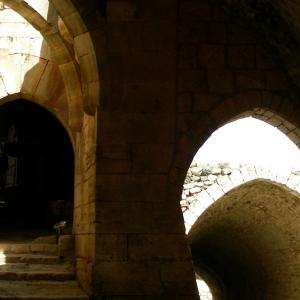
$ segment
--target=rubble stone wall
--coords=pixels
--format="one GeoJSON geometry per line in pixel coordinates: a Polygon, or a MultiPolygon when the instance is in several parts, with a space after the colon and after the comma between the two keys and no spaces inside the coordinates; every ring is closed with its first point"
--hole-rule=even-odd
{"type": "Polygon", "coordinates": [[[199,217],[207,208],[230,190],[244,183],[257,179],[264,179],[283,184],[295,192],[300,193],[300,171],[291,170],[291,171],[252,165],[232,165],[225,163],[218,164],[192,164],[187,173],[182,194],[181,206],[184,218],[186,230],[187,234],[195,222],[199,217]]]}

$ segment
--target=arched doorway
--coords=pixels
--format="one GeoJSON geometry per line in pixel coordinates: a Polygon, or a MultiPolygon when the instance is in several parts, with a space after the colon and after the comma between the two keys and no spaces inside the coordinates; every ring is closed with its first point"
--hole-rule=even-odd
{"type": "MultiPolygon", "coordinates": [[[[290,292],[298,280],[292,269],[288,271],[289,259],[293,255],[285,253],[291,250],[298,241],[297,230],[290,227],[300,225],[297,213],[299,209],[298,152],[296,145],[292,145],[297,153],[297,157],[286,146],[286,151],[279,151],[286,141],[282,140],[275,146],[273,142],[272,148],[263,157],[261,149],[257,152],[261,157],[252,160],[248,160],[255,152],[252,148],[250,153],[246,153],[246,162],[240,157],[241,161],[235,165],[227,161],[218,160],[219,164],[195,164],[188,172],[188,180],[184,187],[189,189],[181,203],[189,203],[188,210],[184,211],[184,218],[187,226],[186,230],[192,253],[196,274],[209,285],[211,292],[209,296],[213,299],[279,299],[286,298],[297,299],[297,292],[290,292]],[[268,169],[266,165],[247,165],[248,161],[256,164],[262,157],[264,162],[274,156],[271,165],[274,169],[268,169]],[[290,160],[279,160],[282,152],[290,159],[292,169],[287,173],[283,172],[282,167],[287,165],[290,160]],[[294,282],[286,284],[285,280],[286,276],[296,278],[294,282]],[[224,205],[226,199],[228,206],[224,205]],[[285,232],[279,232],[282,228],[285,232]],[[227,244],[229,235],[231,238],[227,244]]],[[[231,148],[236,148],[240,151],[238,144],[244,141],[231,131],[231,135],[238,143],[233,144],[231,148]]],[[[224,143],[216,146],[216,152],[227,150],[224,143]]],[[[281,118],[278,128],[282,129],[284,125],[291,126],[281,118]]],[[[199,290],[201,299],[206,297],[206,290],[199,290]]],[[[264,135],[264,139],[270,144],[271,130],[268,135],[264,135]]],[[[230,145],[232,141],[225,137],[226,142],[230,145]]],[[[240,121],[235,121],[236,125],[241,126],[240,121]]],[[[250,140],[249,134],[242,132],[250,140]]],[[[295,248],[291,252],[299,254],[295,248]]],[[[210,156],[213,149],[208,149],[210,156]]],[[[251,131],[255,131],[252,123],[251,131]]],[[[214,159],[218,159],[215,152],[214,159]]],[[[234,153],[234,160],[238,154],[234,153]]]]}
{"type": "Polygon", "coordinates": [[[72,224],[73,212],[74,170],[74,155],[72,146],[69,136],[62,124],[50,113],[40,106],[32,102],[24,100],[16,100],[0,106],[0,215],[0,236],[11,230],[27,229],[40,230],[51,230],[55,221],[66,220],[72,224]]]}

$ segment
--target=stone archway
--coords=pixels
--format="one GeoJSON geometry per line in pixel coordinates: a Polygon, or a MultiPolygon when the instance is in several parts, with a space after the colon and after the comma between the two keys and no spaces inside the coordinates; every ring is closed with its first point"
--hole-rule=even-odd
{"type": "Polygon", "coordinates": [[[191,230],[188,237],[190,243],[196,271],[205,278],[210,286],[216,300],[225,299],[298,299],[299,293],[298,287],[299,277],[295,267],[298,263],[300,235],[297,229],[299,225],[299,195],[280,184],[273,183],[267,180],[258,179],[241,185],[226,194],[206,211],[191,230]]]}
{"type": "Polygon", "coordinates": [[[0,235],[13,234],[11,230],[24,232],[28,229],[34,233],[39,231],[54,234],[53,227],[55,222],[65,220],[71,225],[73,221],[74,191],[74,151],[69,135],[62,125],[52,114],[33,102],[24,100],[15,100],[0,106],[1,170],[1,185],[0,190],[1,204],[0,213],[1,231],[0,235]]]}
{"type": "Polygon", "coordinates": [[[96,139],[97,117],[96,112],[99,99],[99,89],[98,66],[90,33],[81,18],[80,14],[70,1],[4,1],[3,9],[0,13],[0,21],[2,12],[7,18],[1,25],[7,35],[1,36],[1,50],[0,57],[1,73],[0,92],[1,102],[6,103],[16,99],[25,99],[33,101],[53,113],[64,126],[71,138],[75,151],[75,177],[73,190],[75,199],[73,232],[76,240],[75,244],[77,261],[77,273],[79,280],[88,292],[91,288],[90,271],[86,268],[94,253],[95,241],[93,237],[94,229],[93,217],[95,209],[96,146],[96,139]],[[89,247],[82,247],[82,245],[89,245],[89,247]]]}
{"type": "Polygon", "coordinates": [[[296,172],[292,171],[288,172],[279,172],[278,170],[254,165],[241,165],[232,167],[228,164],[221,164],[217,165],[209,165],[203,166],[192,165],[188,172],[188,176],[192,174],[200,178],[198,183],[194,182],[188,183],[184,185],[183,194],[185,199],[189,196],[191,200],[189,201],[183,199],[181,203],[182,207],[186,231],[187,235],[200,216],[213,204],[233,189],[238,187],[248,182],[258,179],[265,179],[271,182],[279,183],[287,187],[299,195],[300,187],[300,175],[296,172]],[[205,178],[206,176],[208,180],[202,183],[201,178],[205,178]]]}
{"type": "MultiPolygon", "coordinates": [[[[206,112],[184,112],[179,115],[177,126],[177,138],[176,149],[169,175],[169,197],[172,199],[181,199],[182,186],[189,166],[196,152],[199,148],[214,131],[225,123],[247,116],[252,116],[262,120],[278,128],[284,133],[297,145],[299,145],[299,125],[297,117],[299,115],[299,111],[292,100],[285,98],[284,105],[282,96],[275,92],[259,91],[247,91],[249,92],[238,93],[229,97],[224,97],[223,101],[219,102],[206,112]]],[[[184,221],[189,219],[187,229],[191,227],[203,210],[200,205],[196,207],[194,212],[186,211],[185,219],[182,223],[184,226],[184,221]]],[[[214,198],[207,194],[209,200],[211,204],[214,198]]],[[[221,192],[218,196],[225,192],[221,188],[221,192]]],[[[265,177],[260,174],[259,177],[265,177]]],[[[293,179],[291,175],[291,184],[293,179]]]]}

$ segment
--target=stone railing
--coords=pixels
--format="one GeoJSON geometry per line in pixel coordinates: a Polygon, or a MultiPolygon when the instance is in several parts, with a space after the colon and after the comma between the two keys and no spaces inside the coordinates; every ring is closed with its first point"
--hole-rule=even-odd
{"type": "Polygon", "coordinates": [[[186,230],[187,233],[198,218],[209,206],[226,193],[232,189],[242,184],[255,179],[265,179],[285,185],[292,190],[300,194],[300,171],[292,171],[285,169],[268,168],[260,166],[248,165],[232,165],[225,163],[220,164],[192,164],[188,171],[183,188],[181,206],[183,212],[186,230]]]}

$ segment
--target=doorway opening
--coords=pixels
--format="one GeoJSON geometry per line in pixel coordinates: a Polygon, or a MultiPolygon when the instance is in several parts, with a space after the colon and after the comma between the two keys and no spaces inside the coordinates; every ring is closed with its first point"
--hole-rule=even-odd
{"type": "Polygon", "coordinates": [[[74,154],[72,145],[67,132],[61,123],[48,111],[35,103],[22,99],[6,103],[0,106],[0,238],[11,236],[11,232],[17,233],[25,238],[28,233],[28,238],[35,237],[47,232],[53,232],[53,223],[64,220],[71,224],[73,217],[74,167],[74,154]]]}
{"type": "MultiPolygon", "coordinates": [[[[299,225],[300,213],[300,151],[286,135],[267,123],[251,118],[245,118],[228,124],[217,130],[197,154],[187,174],[182,195],[181,204],[194,263],[200,298],[218,300],[229,299],[280,299],[287,298],[288,290],[297,282],[295,271],[287,266],[295,264],[296,258],[291,259],[292,253],[299,254],[296,244],[300,242],[300,237],[296,229],[299,225]],[[235,129],[226,133],[227,128],[235,129]],[[248,130],[243,126],[248,122],[248,130]],[[203,280],[211,289],[204,285],[203,280]],[[199,275],[203,281],[199,282],[199,275]],[[285,278],[289,278],[288,283],[285,278]]],[[[289,299],[299,299],[296,291],[289,299]]],[[[277,127],[283,128],[284,124],[279,123],[277,127]]]]}

